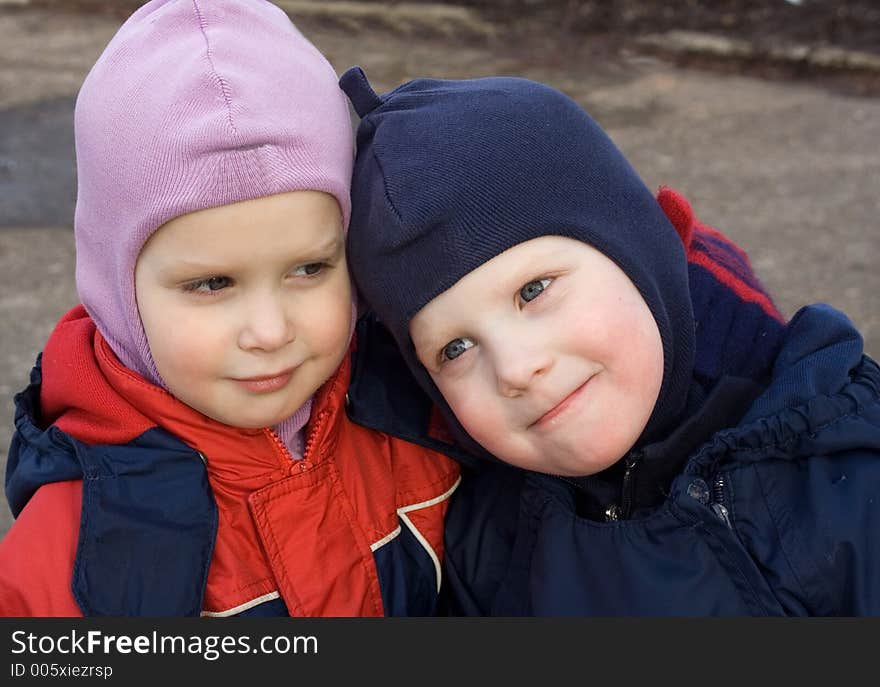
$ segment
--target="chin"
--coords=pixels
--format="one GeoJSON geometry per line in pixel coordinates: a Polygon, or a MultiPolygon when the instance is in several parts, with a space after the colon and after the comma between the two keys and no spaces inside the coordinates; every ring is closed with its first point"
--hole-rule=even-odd
{"type": "Polygon", "coordinates": [[[609,446],[587,452],[582,449],[560,457],[555,463],[560,469],[555,474],[572,477],[584,477],[599,473],[615,464],[625,455],[627,451],[621,451],[614,447],[609,446]]]}
{"type": "Polygon", "coordinates": [[[280,413],[268,413],[256,414],[244,412],[237,412],[231,411],[217,414],[203,413],[212,419],[223,424],[240,429],[251,430],[256,430],[274,426],[278,424],[283,420],[292,415],[294,411],[286,414],[280,413]]]}

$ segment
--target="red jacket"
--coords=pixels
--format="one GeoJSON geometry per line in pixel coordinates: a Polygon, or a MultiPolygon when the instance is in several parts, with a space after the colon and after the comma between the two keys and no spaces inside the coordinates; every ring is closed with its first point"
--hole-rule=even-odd
{"type": "Polygon", "coordinates": [[[206,573],[189,564],[182,567],[201,615],[235,615],[271,603],[296,616],[369,616],[431,613],[439,586],[444,514],[459,477],[458,465],[441,454],[350,422],[344,408],[350,373],[349,357],[315,395],[304,458],[295,462],[271,429],[235,429],[207,418],[122,366],[80,305],[60,320],[42,355],[42,376],[29,389],[34,400],[39,392],[40,422],[24,391],[17,399],[16,435],[10,451],[7,493],[16,513],[19,501],[26,502],[0,546],[0,614],[7,616],[74,616],[84,614],[178,614],[155,600],[181,581],[167,578],[179,558],[163,539],[186,534],[187,524],[177,524],[166,510],[186,519],[198,497],[190,482],[163,480],[163,472],[150,461],[150,441],[172,451],[188,470],[205,472],[216,509],[216,528],[203,516],[191,524],[207,534],[184,540],[194,550],[180,551],[180,560],[205,560],[206,573]],[[104,587],[118,584],[121,600],[99,601],[104,587]],[[83,479],[65,479],[79,464],[90,498],[84,499],[83,479]],[[138,523],[154,519],[160,523],[145,533],[138,523]]]}

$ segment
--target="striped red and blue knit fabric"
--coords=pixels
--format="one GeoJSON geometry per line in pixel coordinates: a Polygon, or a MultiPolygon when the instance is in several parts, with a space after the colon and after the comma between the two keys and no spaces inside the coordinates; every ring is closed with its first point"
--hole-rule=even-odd
{"type": "Polygon", "coordinates": [[[701,266],[712,273],[719,281],[728,287],[742,300],[758,304],[766,314],[783,323],[784,318],[755,274],[748,256],[743,250],[720,232],[697,221],[694,228],[688,253],[688,261],[701,266]]]}
{"type": "Polygon", "coordinates": [[[688,201],[673,189],[661,187],[657,199],[685,246],[689,268],[688,274],[695,331],[694,374],[708,386],[724,375],[744,376],[757,379],[765,376],[772,365],[785,329],[785,320],[754,271],[750,259],[744,250],[719,231],[698,221],[688,201]]]}

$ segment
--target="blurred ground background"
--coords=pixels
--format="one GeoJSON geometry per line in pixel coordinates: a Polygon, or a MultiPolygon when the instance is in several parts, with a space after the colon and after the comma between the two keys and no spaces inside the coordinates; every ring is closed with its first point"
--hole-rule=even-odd
{"type": "MultiPolygon", "coordinates": [[[[664,183],[686,193],[701,219],[724,231],[747,249],[757,270],[787,317],[808,302],[826,301],[847,312],[865,334],[867,352],[880,356],[880,138],[880,6],[876,1],[764,0],[578,2],[571,0],[480,0],[446,3],[325,2],[278,2],[339,71],[359,63],[380,92],[416,76],[462,78],[500,74],[522,76],[550,83],[578,100],[611,135],[652,189],[664,183]]],[[[58,316],[76,303],[72,226],[76,187],[72,116],[76,93],[85,74],[120,24],[141,3],[124,0],[0,0],[0,468],[12,433],[12,395],[26,385],[29,370],[58,316]]],[[[6,505],[0,506],[0,535],[12,521],[6,505]]]]}

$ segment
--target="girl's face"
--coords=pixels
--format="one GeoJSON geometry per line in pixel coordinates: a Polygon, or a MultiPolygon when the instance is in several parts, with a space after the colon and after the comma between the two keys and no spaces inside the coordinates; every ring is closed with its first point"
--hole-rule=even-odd
{"type": "Polygon", "coordinates": [[[351,332],[352,292],[344,252],[344,239],[339,206],[331,195],[314,191],[296,191],[194,212],[172,219],[153,234],[140,253],[135,270],[136,296],[140,315],[156,368],[170,391],[183,402],[211,418],[235,427],[256,428],[272,426],[292,415],[338,367],[347,349],[351,332]]]}
{"type": "Polygon", "coordinates": [[[597,473],[619,460],[637,440],[653,411],[663,379],[663,351],[659,330],[649,308],[626,274],[610,259],[584,242],[557,236],[542,236],[513,247],[472,271],[421,309],[410,323],[410,333],[419,358],[469,436],[501,460],[523,468],[557,475],[580,476],[597,473]]]}

